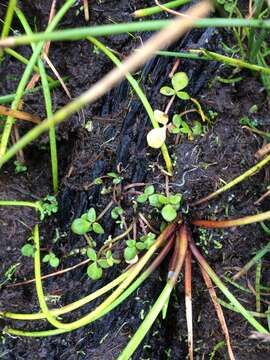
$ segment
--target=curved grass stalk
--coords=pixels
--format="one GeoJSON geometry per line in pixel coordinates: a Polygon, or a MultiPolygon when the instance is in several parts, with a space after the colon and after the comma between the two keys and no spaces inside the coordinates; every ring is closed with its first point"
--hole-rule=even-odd
{"type": "MultiPolygon", "coordinates": [[[[172,23],[172,20],[149,20],[151,21],[146,21],[117,24],[102,25],[94,27],[80,27],[73,29],[59,30],[48,33],[42,32],[36,33],[30,36],[26,35],[22,35],[13,37],[9,37],[0,41],[0,47],[11,47],[29,44],[33,42],[36,43],[40,41],[67,41],[84,39],[89,36],[95,37],[116,35],[118,34],[130,32],[130,33],[137,32],[153,31],[160,30],[168,26],[172,23]]],[[[204,28],[213,27],[222,28],[239,27],[246,28],[244,27],[255,28],[270,29],[270,20],[250,19],[242,19],[234,18],[230,19],[226,18],[206,18],[204,19],[198,19],[194,20],[193,27],[196,28],[204,28]]]]}
{"type": "Polygon", "coordinates": [[[1,38],[4,38],[8,36],[10,29],[11,24],[13,19],[14,12],[16,5],[16,0],[9,0],[8,6],[4,22],[4,24],[2,29],[1,38]]]}
{"type": "Polygon", "coordinates": [[[112,70],[88,90],[65,106],[59,110],[51,117],[32,129],[18,141],[6,152],[4,156],[0,157],[0,167],[16,154],[20,150],[44,132],[65,120],[75,112],[79,110],[84,106],[93,102],[103,95],[121,80],[127,73],[135,70],[142,65],[159,49],[170,44],[191,28],[195,18],[201,17],[207,14],[210,10],[210,3],[207,1],[194,6],[185,14],[189,17],[173,20],[168,27],[153,36],[144,44],[143,49],[145,50],[135,52],[126,59],[122,64],[121,68],[115,68],[112,70]]]}
{"type": "Polygon", "coordinates": [[[79,319],[74,321],[70,323],[63,323],[55,319],[48,308],[45,300],[42,286],[40,268],[40,245],[39,236],[38,225],[35,226],[34,233],[34,241],[36,250],[35,255],[34,261],[35,267],[35,274],[37,294],[39,302],[41,309],[45,316],[48,321],[54,326],[62,330],[70,331],[86,325],[91,322],[97,316],[116,300],[131,283],[140,272],[152,256],[157,249],[161,246],[168,237],[170,237],[175,228],[175,224],[171,224],[167,226],[167,227],[158,238],[156,241],[133,268],[133,271],[129,275],[108,298],[104,301],[95,309],[88,314],[79,319]]]}
{"type": "Polygon", "coordinates": [[[234,306],[237,311],[259,332],[268,334],[268,332],[250,313],[250,312],[245,309],[241,304],[228,289],[216,274],[206,261],[199,251],[193,240],[190,240],[189,245],[193,255],[197,259],[199,263],[219,289],[227,298],[230,302],[232,306],[234,306]]]}
{"type": "Polygon", "coordinates": [[[10,200],[0,200],[0,206],[22,206],[31,207],[36,209],[40,211],[42,210],[41,206],[39,202],[22,201],[10,200]]]}
{"type": "MultiPolygon", "coordinates": [[[[145,8],[136,10],[132,15],[136,18],[141,17],[149,16],[162,12],[163,10],[161,7],[157,6],[153,6],[151,7],[145,8]]],[[[191,2],[191,0],[175,0],[163,4],[166,8],[170,9],[186,4],[191,2]]]]}
{"type": "Polygon", "coordinates": [[[270,155],[269,155],[245,172],[214,192],[201,199],[197,200],[189,205],[194,206],[201,204],[214,198],[220,194],[230,189],[250,176],[254,175],[255,173],[259,171],[266,165],[270,162],[270,155]]]}
{"type": "MultiPolygon", "coordinates": [[[[58,190],[58,167],[57,148],[55,132],[55,128],[51,127],[49,130],[50,149],[51,159],[52,176],[53,184],[53,190],[56,194],[58,190]]],[[[52,106],[52,102],[50,90],[46,72],[45,67],[43,62],[39,57],[38,62],[38,67],[40,75],[41,81],[44,97],[47,117],[51,117],[53,115],[52,106]]],[[[27,20],[22,12],[17,8],[16,13],[26,33],[30,35],[32,34],[31,28],[27,20]]],[[[35,44],[31,44],[34,53],[37,46],[35,44]]]]}
{"type": "MultiPolygon", "coordinates": [[[[153,128],[159,128],[159,125],[154,116],[153,110],[146,96],[136,80],[130,73],[126,73],[126,78],[140,99],[149,117],[152,124],[153,128]]],[[[121,67],[121,63],[117,57],[105,46],[101,42],[96,39],[92,37],[88,37],[87,39],[100,49],[117,67],[121,67]]],[[[162,144],[161,150],[166,166],[168,173],[172,174],[173,169],[171,161],[166,144],[162,144]]]]}
{"type": "Polygon", "coordinates": [[[230,227],[241,226],[263,221],[266,220],[270,219],[270,210],[265,212],[240,218],[231,220],[192,220],[191,223],[192,225],[207,228],[225,228],[230,227]]]}
{"type": "MultiPolygon", "coordinates": [[[[16,110],[19,104],[24,92],[27,83],[35,65],[38,59],[43,48],[44,42],[37,43],[37,45],[27,65],[17,88],[16,92],[16,96],[11,105],[11,110],[16,110]]],[[[10,135],[15,119],[9,115],[6,120],[4,128],[1,139],[0,150],[0,159],[6,153],[6,149],[8,144],[10,135]]],[[[64,15],[73,4],[75,0],[67,0],[66,2],[58,12],[55,16],[52,21],[48,26],[45,32],[49,32],[53,30],[57,25],[60,21],[64,15]]]]}
{"type": "MultiPolygon", "coordinates": [[[[152,263],[125,291],[109,306],[95,318],[91,321],[94,321],[102,317],[119,305],[133,293],[152,273],[161,263],[171,248],[173,243],[173,238],[171,238],[164,247],[160,253],[155,259],[152,263]]],[[[3,331],[6,333],[20,336],[33,337],[40,337],[53,336],[68,332],[68,330],[62,329],[58,329],[39,331],[26,331],[8,328],[3,331]]],[[[32,313],[28,315],[33,315],[32,313]]]]}
{"type": "Polygon", "coordinates": [[[177,281],[180,272],[184,262],[188,244],[188,231],[185,225],[182,225],[179,231],[176,236],[176,240],[179,244],[179,251],[177,255],[177,260],[176,265],[173,272],[173,276],[169,277],[166,285],[144,320],[130,340],[129,342],[123,351],[116,360],[125,360],[130,359],[132,355],[136,350],[147,333],[157,318],[162,309],[166,304],[177,281]]]}

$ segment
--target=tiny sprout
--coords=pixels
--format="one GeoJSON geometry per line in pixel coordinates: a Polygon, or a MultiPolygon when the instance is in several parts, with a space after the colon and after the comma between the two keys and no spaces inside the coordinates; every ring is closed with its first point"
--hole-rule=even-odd
{"type": "Polygon", "coordinates": [[[147,142],[150,147],[157,149],[161,147],[164,143],[166,139],[166,126],[162,126],[164,127],[156,128],[155,128],[149,131],[149,132],[147,135],[147,142]]]}
{"type": "Polygon", "coordinates": [[[189,100],[190,98],[189,94],[184,91],[180,91],[183,89],[188,85],[189,81],[188,77],[185,72],[177,72],[173,77],[171,81],[172,87],[172,88],[168,86],[165,86],[160,89],[160,93],[166,96],[172,96],[176,95],[178,97],[183,100],[189,100]]]}
{"type": "Polygon", "coordinates": [[[59,266],[60,261],[59,259],[54,253],[50,252],[50,253],[44,256],[42,260],[42,262],[46,263],[47,262],[49,263],[51,267],[56,268],[59,266]]]}
{"type": "Polygon", "coordinates": [[[103,273],[103,272],[102,268],[98,266],[97,262],[94,262],[88,266],[87,271],[87,275],[93,280],[97,280],[101,278],[103,273]]]}
{"type": "Polygon", "coordinates": [[[71,227],[72,232],[78,235],[84,235],[88,232],[92,231],[96,233],[97,234],[103,234],[104,230],[102,226],[97,222],[96,221],[97,218],[95,209],[94,208],[90,208],[87,212],[81,215],[81,217],[76,219],[72,222],[71,227]]]}
{"type": "Polygon", "coordinates": [[[35,249],[33,245],[29,244],[25,244],[21,249],[21,252],[23,256],[29,257],[33,257],[35,252],[35,249]]]}
{"type": "Polygon", "coordinates": [[[120,207],[116,207],[112,209],[111,214],[112,219],[116,220],[116,218],[117,220],[122,213],[123,215],[124,210],[120,207]]]}
{"type": "Polygon", "coordinates": [[[175,209],[171,204],[168,204],[164,206],[161,211],[162,217],[163,217],[165,221],[170,222],[174,220],[177,217],[177,213],[175,209]]]}
{"type": "Polygon", "coordinates": [[[51,195],[47,195],[40,203],[40,219],[43,220],[47,214],[47,216],[50,216],[58,211],[58,203],[56,197],[51,195]]]}
{"type": "Polygon", "coordinates": [[[27,171],[27,166],[26,166],[22,163],[19,161],[14,161],[15,169],[15,173],[17,174],[22,173],[27,171]]]}
{"type": "Polygon", "coordinates": [[[154,194],[155,190],[153,185],[148,185],[150,186],[145,187],[144,191],[145,192],[137,197],[137,202],[141,203],[145,203],[148,199],[150,196],[154,194]]]}
{"type": "Polygon", "coordinates": [[[154,116],[157,122],[163,125],[166,125],[167,124],[169,119],[168,115],[164,112],[159,110],[155,110],[154,112],[154,116]]]}
{"type": "Polygon", "coordinates": [[[115,184],[116,185],[121,183],[123,179],[123,177],[118,174],[114,172],[111,172],[107,173],[107,175],[108,176],[114,180],[112,180],[113,184],[115,184]]]}

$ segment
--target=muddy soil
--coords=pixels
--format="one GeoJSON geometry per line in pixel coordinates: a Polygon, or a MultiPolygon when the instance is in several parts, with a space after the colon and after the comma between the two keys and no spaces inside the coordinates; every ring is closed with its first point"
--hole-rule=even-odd
{"type": "MultiPolygon", "coordinates": [[[[191,140],[184,137],[174,146],[175,137],[169,137],[170,151],[176,160],[175,173],[169,184],[171,192],[180,192],[184,198],[183,208],[191,217],[212,218],[237,217],[268,209],[267,199],[259,205],[253,205],[266,189],[269,179],[267,170],[257,174],[205,206],[193,209],[188,203],[209,193],[256,163],[255,153],[263,144],[262,139],[241,126],[240,119],[245,116],[257,121],[261,130],[269,131],[269,105],[259,79],[248,72],[240,72],[243,80],[231,85],[218,82],[217,76],[228,77],[232,71],[214,62],[181,61],[178,69],[188,72],[190,80],[188,90],[213,117],[211,124],[205,124],[204,134],[191,140]],[[255,113],[250,110],[255,104],[258,108],[255,113]]],[[[41,224],[42,250],[52,249],[61,259],[60,269],[74,265],[86,258],[79,255],[71,257],[66,256],[71,250],[85,246],[84,240],[71,234],[70,222],[92,205],[100,212],[111,199],[111,195],[100,195],[101,186],[91,186],[93,180],[111,171],[116,171],[120,163],[123,170],[124,184],[139,182],[154,183],[159,192],[164,190],[164,178],[159,167],[162,162],[159,153],[146,147],[145,134],[151,128],[147,115],[125,80],[115,89],[91,106],[87,107],[57,129],[61,185],[58,196],[59,213],[41,224]],[[89,132],[84,126],[92,119],[93,129],[89,132]],[[63,235],[54,244],[56,229],[63,235]]],[[[72,333],[50,338],[38,339],[3,336],[0,345],[0,358],[8,359],[115,359],[139,325],[161,290],[166,276],[166,263],[135,293],[110,314],[88,326],[72,333]]],[[[17,269],[11,281],[0,289],[0,310],[19,312],[39,312],[34,283],[14,287],[9,285],[34,277],[32,260],[21,256],[20,249],[31,234],[31,230],[37,220],[34,211],[28,208],[0,207],[0,281],[4,280],[6,270],[16,263],[17,269]]],[[[220,275],[234,273],[248,261],[255,252],[266,243],[267,237],[258,224],[224,231],[207,231],[203,233],[194,229],[194,238],[201,247],[211,265],[220,275]]],[[[51,192],[50,162],[48,147],[48,138],[46,134],[25,150],[28,172],[16,176],[12,162],[0,173],[0,199],[34,200],[42,198],[51,192]]],[[[187,336],[183,287],[180,281],[172,296],[166,320],[158,320],[133,358],[138,359],[184,359],[187,355],[187,336]]],[[[112,68],[110,61],[101,54],[94,52],[91,44],[84,41],[51,44],[50,58],[61,75],[68,76],[67,85],[73,97],[80,94],[112,68]]],[[[194,262],[193,276],[194,346],[197,359],[208,359],[216,344],[224,339],[207,291],[203,284],[199,270],[194,262]]],[[[86,276],[86,265],[63,275],[44,280],[45,293],[50,296],[51,306],[63,306],[93,291],[119,274],[119,269],[106,272],[103,281],[93,282],[86,276]]],[[[236,313],[224,310],[236,359],[268,359],[270,355],[269,345],[248,339],[252,328],[236,313]]],[[[154,108],[165,109],[168,99],[159,94],[160,86],[170,83],[168,76],[174,63],[174,59],[155,57],[136,75],[154,108]]],[[[153,2],[135,0],[129,1],[92,1],[90,15],[92,24],[127,21],[133,21],[130,15],[135,9],[148,5],[153,2]]],[[[171,49],[177,50],[200,46],[220,51],[221,41],[230,41],[229,34],[209,29],[191,31],[171,49]]],[[[6,55],[0,67],[0,95],[14,92],[24,67],[6,55]]],[[[43,30],[46,25],[51,1],[22,1],[18,3],[33,26],[43,30]]],[[[146,33],[134,37],[127,34],[109,37],[102,40],[124,57],[150,35],[146,33]]],[[[61,23],[61,28],[86,25],[79,3],[67,15],[61,23]]],[[[45,117],[42,94],[25,96],[25,110],[45,117]]],[[[250,311],[255,309],[255,296],[228,286],[250,311]]],[[[61,89],[54,89],[53,94],[53,108],[57,109],[70,101],[61,89]]],[[[107,213],[101,222],[108,234],[117,235],[120,231],[107,213]]],[[[269,255],[263,261],[263,286],[269,286],[269,255]]],[[[33,329],[32,325],[1,319],[1,326],[11,325],[23,329],[33,329]]],[[[169,115],[191,108],[191,104],[175,102],[169,115]]],[[[89,305],[64,318],[70,321],[87,313],[89,305]]],[[[131,220],[131,198],[121,204],[127,211],[127,222],[131,220]]],[[[254,269],[240,283],[247,288],[248,282],[254,284],[254,269]]],[[[226,350],[223,346],[213,359],[228,359],[226,350]]],[[[17,49],[28,58],[31,53],[29,48],[24,47],[17,49]]],[[[268,299],[266,295],[262,304],[262,312],[268,307],[268,299]]],[[[187,119],[189,123],[200,118],[192,113],[187,119]]],[[[20,133],[24,133],[30,127],[20,123],[20,133]]],[[[44,274],[52,273],[52,269],[45,265],[42,270],[44,274]]],[[[36,322],[36,329],[45,328],[44,322],[36,322]]],[[[15,19],[13,28],[21,30],[15,19]]],[[[0,3],[1,19],[5,9],[0,3]]],[[[97,238],[98,247],[105,238],[97,238]]]]}

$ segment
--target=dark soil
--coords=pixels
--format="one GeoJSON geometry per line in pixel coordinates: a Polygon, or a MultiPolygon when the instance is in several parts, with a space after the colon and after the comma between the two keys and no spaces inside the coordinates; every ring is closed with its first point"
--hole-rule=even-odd
{"type": "MultiPolygon", "coordinates": [[[[239,217],[267,209],[267,199],[259,206],[253,205],[266,189],[268,182],[268,171],[262,171],[208,204],[199,208],[189,208],[188,203],[207,194],[246,170],[256,162],[255,153],[262,145],[262,139],[243,128],[239,121],[244,115],[257,120],[261,129],[269,131],[269,105],[259,79],[248,72],[241,71],[243,80],[233,85],[225,85],[215,80],[216,76],[228,77],[232,71],[212,62],[181,61],[179,69],[188,73],[190,80],[189,93],[200,101],[205,110],[218,113],[203,136],[190,140],[183,137],[178,145],[173,146],[174,138],[169,139],[171,153],[177,157],[175,174],[170,183],[170,191],[182,193],[185,200],[184,209],[193,217],[208,218],[239,217]],[[259,112],[251,115],[249,109],[256,104],[259,112]]],[[[57,132],[60,167],[61,187],[58,198],[60,206],[57,216],[41,224],[43,249],[52,249],[62,259],[61,267],[66,268],[83,260],[82,256],[66,257],[67,252],[85,245],[84,240],[70,234],[70,222],[93,205],[100,212],[111,199],[111,195],[101,196],[101,186],[89,186],[94,179],[116,169],[120,163],[126,184],[137,182],[153,182],[159,191],[164,190],[164,178],[158,166],[163,162],[158,151],[151,151],[146,146],[145,134],[151,127],[147,115],[125,80],[121,85],[59,127],[57,132]],[[65,235],[53,245],[56,228],[65,235]],[[93,119],[93,130],[88,133],[83,124],[93,119]]],[[[141,322],[141,316],[147,312],[162,289],[166,275],[166,263],[136,293],[110,314],[86,327],[65,335],[41,339],[4,336],[0,345],[0,359],[105,359],[115,359],[141,322]]],[[[234,273],[248,261],[256,251],[266,243],[266,237],[259,224],[222,231],[208,231],[203,234],[194,229],[194,238],[202,247],[211,266],[221,275],[234,273]],[[223,246],[220,250],[215,247],[216,240],[223,246]]],[[[50,164],[47,135],[28,147],[25,153],[28,170],[26,174],[15,175],[12,162],[0,172],[0,199],[33,200],[42,198],[51,192],[50,164]]],[[[101,54],[95,54],[91,44],[84,41],[51,44],[50,58],[61,75],[69,77],[67,84],[74,98],[83,92],[113,67],[110,61],[101,54]]],[[[184,359],[187,355],[185,312],[183,287],[180,281],[174,292],[165,321],[157,321],[133,359],[184,359]]],[[[18,264],[13,281],[18,282],[34,277],[32,259],[22,257],[20,250],[30,235],[36,219],[34,211],[28,208],[0,207],[0,271],[0,280],[4,280],[4,273],[11,265],[18,264]]],[[[196,264],[194,264],[193,283],[194,339],[197,359],[208,359],[214,347],[223,337],[214,309],[196,264]]],[[[116,276],[118,270],[108,271],[102,281],[93,282],[86,275],[86,266],[44,281],[45,294],[56,295],[56,306],[63,306],[93,291],[116,276]]],[[[270,359],[270,345],[248,339],[252,329],[237,313],[224,310],[236,359],[270,359]]],[[[159,94],[160,86],[169,83],[168,75],[174,63],[174,59],[157,57],[149,62],[137,76],[154,108],[165,109],[167,99],[159,94]]],[[[90,25],[132,20],[130,14],[136,9],[153,3],[151,1],[135,0],[129,1],[91,1],[90,25]]],[[[19,312],[39,312],[34,283],[17,287],[3,286],[0,293],[0,310],[19,312]]],[[[222,41],[229,41],[229,35],[208,29],[192,31],[172,48],[176,50],[194,47],[205,47],[218,51],[222,41]]],[[[24,67],[6,55],[0,67],[0,94],[14,93],[24,67]]],[[[27,1],[18,2],[31,24],[43,30],[46,25],[51,1],[27,1]]],[[[140,43],[140,38],[125,34],[102,39],[112,48],[125,56],[140,43]]],[[[25,97],[25,110],[45,117],[42,93],[25,97]]],[[[76,16],[81,4],[71,9],[61,24],[61,28],[85,25],[83,12],[76,16]]],[[[230,288],[249,310],[255,309],[255,296],[230,288]]],[[[53,106],[57,109],[70,101],[60,88],[53,91],[53,106]]],[[[119,231],[108,214],[101,220],[107,234],[116,235],[119,231]]],[[[262,284],[269,286],[269,256],[264,256],[262,284]]],[[[12,324],[14,328],[33,329],[30,325],[1,319],[1,326],[12,324]]],[[[191,104],[175,102],[170,115],[190,108],[191,104]]],[[[88,306],[82,310],[77,310],[75,316],[66,317],[68,322],[90,311],[88,306]]],[[[254,285],[254,269],[240,283],[247,287],[248,280],[254,285]]],[[[227,359],[227,349],[223,348],[215,355],[215,359],[227,359]]],[[[17,49],[28,58],[31,54],[30,48],[25,47],[17,49]]],[[[131,202],[125,202],[121,205],[130,213],[131,202]]],[[[30,127],[24,124],[19,126],[21,134],[30,127]]],[[[265,296],[262,311],[267,310],[268,302],[265,296]]],[[[45,265],[42,271],[47,274],[53,271],[45,265]]],[[[2,19],[5,9],[1,1],[0,14],[2,19]]],[[[41,322],[36,324],[36,329],[46,326],[41,322]]],[[[13,28],[20,29],[19,24],[14,20],[13,28]]],[[[140,34],[144,41],[151,34],[140,34]]],[[[194,115],[188,119],[189,123],[197,119],[194,115]]],[[[105,239],[101,237],[97,241],[99,246],[105,239]]]]}

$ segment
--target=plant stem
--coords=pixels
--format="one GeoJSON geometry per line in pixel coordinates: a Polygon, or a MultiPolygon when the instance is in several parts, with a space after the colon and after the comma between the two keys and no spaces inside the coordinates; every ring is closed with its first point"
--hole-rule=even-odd
{"type": "MultiPolygon", "coordinates": [[[[155,259],[151,265],[139,276],[137,280],[130,285],[116,300],[95,318],[94,317],[93,322],[106,314],[111,311],[120,304],[134,292],[151,274],[161,263],[171,248],[173,243],[171,238],[164,247],[160,253],[155,259]]],[[[33,331],[35,332],[27,331],[23,331],[15,329],[7,328],[4,333],[8,333],[20,336],[35,337],[40,337],[53,336],[67,332],[69,331],[64,329],[59,329],[40,331],[33,331]]],[[[26,314],[29,315],[33,315],[37,316],[37,314],[26,314]]]]}
{"type": "Polygon", "coordinates": [[[250,176],[261,170],[264,166],[270,162],[270,155],[269,155],[245,172],[228,183],[224,186],[220,188],[216,191],[208,195],[207,196],[192,203],[191,206],[195,206],[207,201],[208,201],[214,198],[220,194],[230,189],[250,176]]]}
{"type": "Polygon", "coordinates": [[[215,284],[231,303],[252,326],[258,331],[262,333],[268,334],[268,331],[259,323],[254,318],[240,303],[228,289],[223,283],[213,270],[208,264],[204,258],[200,253],[198,249],[193,240],[190,240],[189,244],[192,252],[200,264],[215,284]]]}
{"type": "MultiPolygon", "coordinates": [[[[54,193],[58,193],[58,186],[59,182],[58,177],[58,167],[57,148],[56,139],[55,128],[53,125],[49,130],[50,149],[51,159],[52,178],[53,182],[53,189],[54,193]]],[[[51,95],[49,85],[46,74],[45,68],[43,62],[39,58],[38,64],[40,71],[41,80],[45,102],[46,112],[48,118],[52,116],[53,116],[51,95]]]]}
{"type": "Polygon", "coordinates": [[[40,210],[40,206],[38,202],[23,201],[9,200],[0,200],[0,206],[23,206],[35,208],[35,209],[40,210]]]}
{"type": "Polygon", "coordinates": [[[132,355],[138,347],[145,336],[157,318],[162,309],[167,302],[174,287],[177,280],[185,259],[187,249],[188,239],[188,231],[185,225],[182,225],[176,236],[176,241],[179,242],[179,250],[177,262],[172,276],[168,278],[167,284],[166,285],[144,320],[130,340],[129,342],[123,351],[118,357],[117,360],[125,360],[130,359],[132,355]]]}
{"type": "MultiPolygon", "coordinates": [[[[152,6],[154,7],[150,7],[136,10],[132,15],[136,18],[141,17],[150,16],[159,13],[163,11],[160,6],[152,6]]],[[[188,3],[192,1],[190,0],[175,0],[163,4],[165,7],[169,9],[177,7],[188,3]]]]}
{"type": "MultiPolygon", "coordinates": [[[[1,35],[1,39],[2,39],[8,36],[11,24],[13,19],[14,11],[14,10],[16,6],[16,0],[9,0],[8,6],[4,22],[1,35]]],[[[2,57],[3,53],[3,52],[0,48],[0,58],[2,57]]]]}
{"type": "Polygon", "coordinates": [[[255,283],[256,301],[256,312],[260,313],[261,311],[261,293],[260,289],[261,275],[261,268],[262,264],[260,260],[257,264],[256,270],[255,283]]]}
{"type": "MultiPolygon", "coordinates": [[[[28,63],[22,76],[16,91],[16,96],[12,103],[11,108],[12,110],[16,110],[19,104],[23,94],[26,85],[34,67],[41,52],[43,47],[44,42],[40,42],[37,46],[30,59],[28,63]]],[[[0,158],[4,156],[9,140],[10,134],[15,120],[12,116],[8,116],[5,124],[1,139],[0,150],[0,158]]],[[[62,18],[66,12],[73,4],[75,0],[67,0],[66,2],[58,12],[46,29],[45,33],[51,31],[55,28],[62,18]]]]}
{"type": "MultiPolygon", "coordinates": [[[[159,125],[154,116],[153,110],[146,96],[136,80],[130,73],[126,73],[126,78],[140,99],[149,117],[152,124],[153,128],[159,128],[159,125]]],[[[105,46],[101,42],[96,39],[92,37],[88,37],[87,39],[100,49],[117,67],[121,68],[122,64],[116,56],[105,46]]],[[[166,165],[167,170],[171,175],[173,170],[171,161],[166,144],[162,144],[161,151],[166,165]]]]}
{"type": "MultiPolygon", "coordinates": [[[[16,59],[22,63],[26,65],[29,63],[29,60],[14,50],[6,47],[5,52],[16,59]]],[[[55,80],[49,76],[47,74],[47,78],[50,83],[56,82],[55,81],[55,80]]],[[[39,73],[39,69],[38,66],[35,65],[33,69],[38,73],[39,73]]]]}
{"type": "Polygon", "coordinates": [[[262,259],[262,257],[270,251],[270,242],[268,242],[268,243],[265,247],[258,251],[254,257],[238,272],[233,276],[234,281],[235,280],[238,279],[242,276],[247,273],[249,269],[262,259]]]}
{"type": "MultiPolygon", "coordinates": [[[[143,21],[118,24],[102,25],[94,27],[80,27],[72,29],[61,30],[50,32],[42,32],[36,33],[31,36],[23,35],[13,37],[9,37],[0,41],[0,47],[10,47],[29,44],[33,42],[45,41],[49,40],[54,41],[67,41],[84,39],[89,36],[95,37],[116,35],[118,34],[130,32],[130,33],[137,32],[154,31],[162,29],[168,26],[173,20],[151,20],[149,21],[143,21]]],[[[206,18],[204,19],[195,19],[193,26],[195,28],[201,28],[216,27],[221,28],[242,27],[270,29],[270,20],[250,19],[242,19],[234,18],[230,19],[226,18],[206,18]]]]}
{"type": "MultiPolygon", "coordinates": [[[[0,104],[5,104],[9,103],[13,101],[16,95],[14,92],[13,94],[3,95],[5,96],[0,96],[0,104]]],[[[42,88],[43,87],[39,86],[34,88],[33,89],[24,91],[23,96],[36,93],[37,92],[41,90],[42,88]]],[[[59,86],[60,84],[61,83],[57,80],[55,80],[49,83],[49,88],[52,89],[53,89],[59,86]]]]}
{"type": "Polygon", "coordinates": [[[191,223],[192,225],[207,228],[225,228],[230,227],[241,226],[254,223],[259,222],[266,220],[270,218],[270,211],[265,212],[240,218],[231,220],[192,220],[191,223]]]}
{"type": "MultiPolygon", "coordinates": [[[[127,72],[132,72],[147,61],[158,49],[162,48],[166,45],[167,46],[178,38],[192,26],[194,17],[196,18],[204,15],[209,12],[210,8],[209,2],[201,2],[193,7],[186,13],[189,16],[182,19],[177,18],[165,29],[151,37],[143,46],[144,51],[138,51],[129,56],[122,64],[121,68],[115,68],[106,75],[89,89],[77,98],[59,110],[51,117],[32,129],[11,147],[4,156],[0,157],[0,167],[11,158],[20,150],[40,135],[51,127],[62,122],[75,112],[79,110],[84,106],[93,102],[96,100],[108,91],[124,77],[127,72]]],[[[54,21],[56,17],[52,20],[54,21]]]]}

